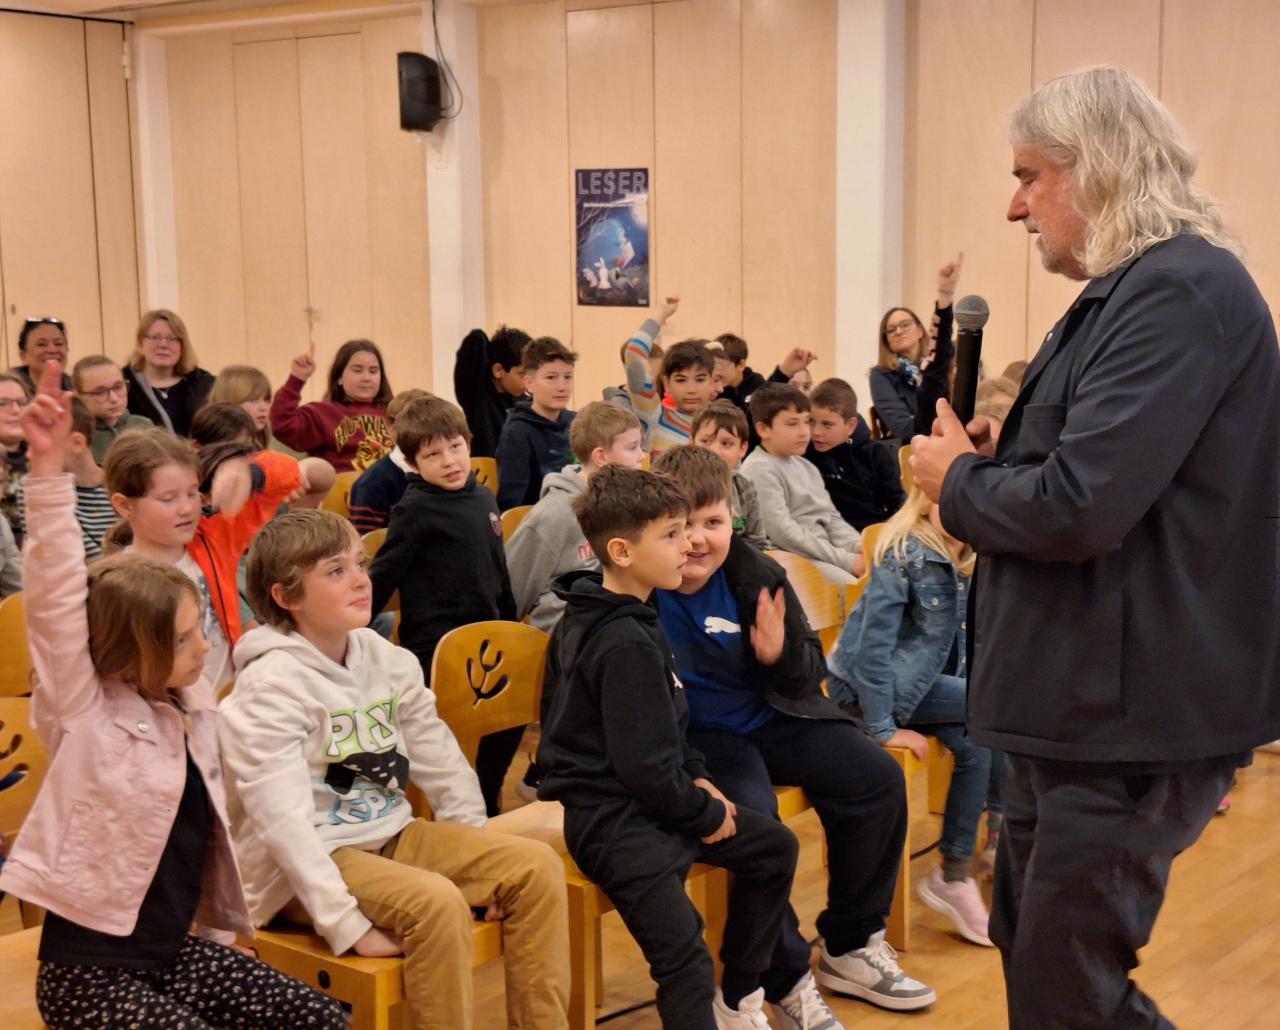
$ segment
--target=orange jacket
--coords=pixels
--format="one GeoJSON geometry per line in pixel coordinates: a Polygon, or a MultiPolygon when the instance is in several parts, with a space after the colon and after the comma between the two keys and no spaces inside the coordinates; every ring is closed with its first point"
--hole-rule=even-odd
{"type": "Polygon", "coordinates": [[[211,600],[224,633],[233,648],[242,634],[237,583],[237,569],[254,536],[275,514],[278,509],[300,486],[301,476],[298,460],[276,451],[262,451],[252,456],[252,461],[264,474],[265,482],[261,489],[254,492],[244,507],[234,517],[217,513],[203,517],[195,535],[187,547],[188,554],[200,566],[209,588],[211,600]]]}

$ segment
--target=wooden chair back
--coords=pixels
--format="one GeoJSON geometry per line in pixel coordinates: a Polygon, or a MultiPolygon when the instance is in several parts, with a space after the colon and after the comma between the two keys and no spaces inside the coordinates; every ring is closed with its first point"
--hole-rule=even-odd
{"type": "Polygon", "coordinates": [[[471,459],[471,467],[477,478],[479,485],[485,486],[496,495],[498,491],[499,481],[496,459],[489,457],[473,457],[471,459]]]}
{"type": "Polygon", "coordinates": [[[19,591],[0,601],[0,698],[30,694],[34,685],[34,670],[28,643],[24,596],[19,591]]]}
{"type": "Polygon", "coordinates": [[[810,626],[819,636],[825,653],[829,652],[837,640],[844,621],[844,603],[840,588],[826,579],[818,568],[808,558],[785,551],[771,550],[766,553],[783,567],[790,583],[798,598],[810,626]]]}
{"type": "Polygon", "coordinates": [[[433,658],[430,685],[437,698],[437,712],[454,734],[468,759],[473,765],[481,736],[538,721],[549,635],[520,622],[488,621],[467,625],[449,632],[441,639],[433,658]]]}
{"type": "Polygon", "coordinates": [[[860,533],[862,550],[866,563],[866,571],[859,579],[860,589],[864,589],[869,580],[873,563],[873,554],[880,534],[884,527],[885,523],[877,523],[866,526],[860,533]]]}
{"type": "Polygon", "coordinates": [[[519,525],[532,509],[533,505],[521,505],[502,512],[501,517],[504,544],[511,539],[519,525]]]}
{"type": "Polygon", "coordinates": [[[386,538],[387,528],[380,528],[370,532],[361,537],[361,548],[366,561],[371,564],[384,543],[386,538]]]}
{"type": "Polygon", "coordinates": [[[361,473],[356,471],[349,471],[336,474],[334,485],[319,506],[323,510],[334,512],[349,520],[350,514],[350,496],[352,487],[361,473]]]}
{"type": "Polygon", "coordinates": [[[898,460],[901,484],[904,492],[910,492],[914,481],[913,474],[909,462],[912,452],[911,444],[905,444],[899,450],[898,460]]]}
{"type": "Polygon", "coordinates": [[[888,432],[874,405],[869,407],[867,422],[872,440],[886,439],[892,435],[888,432]]]}
{"type": "Polygon", "coordinates": [[[0,833],[7,834],[11,841],[20,828],[37,795],[48,768],[50,759],[47,751],[32,727],[30,711],[31,699],[24,697],[0,697],[0,783],[16,773],[18,777],[15,782],[0,790],[0,833]]]}

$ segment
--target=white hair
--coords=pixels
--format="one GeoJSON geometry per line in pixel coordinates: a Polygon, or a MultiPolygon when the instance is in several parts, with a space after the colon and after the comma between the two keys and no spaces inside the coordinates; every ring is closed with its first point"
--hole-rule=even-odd
{"type": "Polygon", "coordinates": [[[1191,181],[1198,164],[1170,113],[1139,80],[1121,69],[1101,65],[1054,78],[1035,91],[1011,117],[1009,134],[1012,144],[1033,147],[1072,173],[1076,205],[1089,224],[1083,253],[1075,255],[1089,277],[1101,277],[1158,243],[1183,234],[1197,235],[1238,255],[1243,248],[1225,229],[1214,200],[1191,181]]]}

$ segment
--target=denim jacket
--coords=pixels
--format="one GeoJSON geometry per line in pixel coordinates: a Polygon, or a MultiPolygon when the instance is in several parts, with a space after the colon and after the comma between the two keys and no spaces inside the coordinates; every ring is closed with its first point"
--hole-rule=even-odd
{"type": "Polygon", "coordinates": [[[879,742],[889,738],[898,726],[908,722],[914,710],[942,672],[954,646],[959,656],[955,675],[965,675],[965,617],[968,577],[958,575],[952,561],[912,536],[907,539],[905,562],[890,550],[872,570],[869,583],[843,629],[836,649],[829,660],[831,696],[842,704],[857,704],[862,710],[869,734],[879,742]]]}

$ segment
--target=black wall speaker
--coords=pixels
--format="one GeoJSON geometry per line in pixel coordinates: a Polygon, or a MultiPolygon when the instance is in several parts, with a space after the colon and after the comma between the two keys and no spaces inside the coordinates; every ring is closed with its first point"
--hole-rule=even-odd
{"type": "Polygon", "coordinates": [[[407,131],[417,131],[430,132],[441,117],[441,93],[439,67],[436,61],[424,54],[412,52],[399,52],[398,57],[398,72],[401,128],[407,131]]]}

